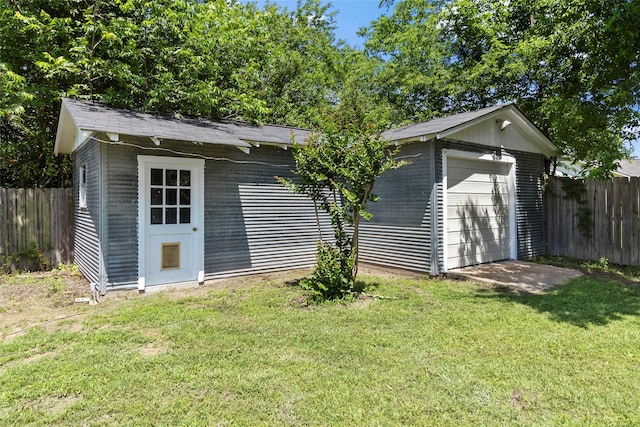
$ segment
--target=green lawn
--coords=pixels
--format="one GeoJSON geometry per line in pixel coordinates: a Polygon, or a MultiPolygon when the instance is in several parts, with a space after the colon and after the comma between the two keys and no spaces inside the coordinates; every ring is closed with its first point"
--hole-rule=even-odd
{"type": "Polygon", "coordinates": [[[582,277],[543,295],[517,295],[459,282],[362,276],[368,294],[385,297],[363,299],[347,304],[333,303],[307,307],[299,303],[303,291],[281,278],[257,278],[237,287],[204,289],[106,300],[98,306],[78,308],[82,315],[30,328],[26,334],[0,339],[0,425],[202,425],[206,426],[283,425],[346,425],[485,425],[640,425],[640,286],[594,277],[582,277]]]}

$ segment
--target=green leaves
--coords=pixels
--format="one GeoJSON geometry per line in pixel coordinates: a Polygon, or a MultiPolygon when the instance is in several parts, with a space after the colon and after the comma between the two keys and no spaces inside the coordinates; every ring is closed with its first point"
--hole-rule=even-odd
{"type": "Polygon", "coordinates": [[[70,159],[51,160],[60,98],[64,96],[98,100],[115,107],[179,116],[196,116],[214,119],[232,119],[307,127],[320,126],[330,108],[343,56],[334,39],[332,11],[318,0],[303,1],[292,11],[272,6],[260,11],[254,5],[224,0],[120,0],[116,1],[40,0],[20,1],[0,0],[0,57],[4,67],[0,72],[0,170],[4,185],[19,186],[70,185],[70,159]],[[31,163],[34,172],[16,172],[15,163],[31,163]],[[11,124],[4,123],[11,115],[11,124]]]}
{"type": "Polygon", "coordinates": [[[334,245],[322,241],[319,246],[317,264],[311,279],[306,280],[306,286],[312,289],[323,298],[341,298],[353,290],[357,273],[358,247],[358,236],[360,219],[369,220],[372,216],[366,204],[380,199],[372,193],[375,181],[381,174],[390,169],[400,167],[405,163],[394,160],[396,150],[388,150],[388,142],[375,133],[369,134],[355,126],[338,129],[329,126],[325,132],[312,134],[305,146],[296,145],[294,155],[296,162],[296,170],[297,182],[280,178],[279,181],[290,191],[308,196],[318,206],[328,214],[334,231],[334,245]]]}
{"type": "Polygon", "coordinates": [[[640,98],[640,36],[634,23],[640,22],[640,3],[632,1],[603,2],[599,0],[562,1],[446,0],[404,0],[397,3],[390,17],[381,17],[368,31],[367,49],[370,55],[389,58],[374,79],[384,88],[381,102],[390,102],[396,122],[427,119],[437,115],[479,108],[512,100],[544,131],[551,137],[560,150],[559,155],[581,162],[594,176],[606,176],[628,152],[625,142],[639,137],[640,114],[637,103],[640,98]]]}

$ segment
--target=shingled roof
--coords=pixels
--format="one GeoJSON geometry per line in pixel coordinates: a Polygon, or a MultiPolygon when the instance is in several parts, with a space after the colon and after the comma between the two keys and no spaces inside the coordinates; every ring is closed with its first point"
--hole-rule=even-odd
{"type": "MultiPolygon", "coordinates": [[[[494,120],[498,123],[508,122],[508,125],[513,124],[531,143],[531,150],[542,153],[547,156],[551,156],[555,151],[555,147],[547,137],[512,103],[507,103],[473,111],[456,114],[423,122],[392,129],[382,132],[381,136],[393,142],[400,143],[415,141],[423,141],[447,139],[455,140],[465,129],[483,122],[494,120]]],[[[499,142],[491,141],[495,144],[499,142]]]]}
{"type": "Polygon", "coordinates": [[[297,128],[270,125],[258,126],[240,122],[219,122],[197,119],[179,119],[127,110],[111,108],[95,102],[63,99],[62,102],[55,148],[55,153],[70,153],[74,148],[88,133],[99,132],[164,139],[228,145],[245,148],[253,147],[250,143],[269,143],[287,145],[292,144],[292,136],[297,143],[304,143],[309,131],[297,128]]]}
{"type": "Polygon", "coordinates": [[[433,119],[425,122],[416,123],[405,126],[392,129],[382,132],[383,137],[392,141],[399,141],[411,139],[419,137],[427,137],[424,139],[431,139],[440,133],[447,131],[476,120],[503,108],[509,104],[504,104],[473,111],[456,114],[440,118],[433,119]]]}

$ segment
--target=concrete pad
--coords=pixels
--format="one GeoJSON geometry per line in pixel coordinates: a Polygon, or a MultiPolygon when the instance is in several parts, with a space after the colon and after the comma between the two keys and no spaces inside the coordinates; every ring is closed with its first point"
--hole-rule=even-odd
{"type": "Polygon", "coordinates": [[[457,280],[480,281],[513,288],[519,291],[533,293],[540,293],[573,278],[580,277],[582,273],[573,269],[544,265],[522,261],[510,260],[450,270],[447,274],[447,278],[457,280]]]}

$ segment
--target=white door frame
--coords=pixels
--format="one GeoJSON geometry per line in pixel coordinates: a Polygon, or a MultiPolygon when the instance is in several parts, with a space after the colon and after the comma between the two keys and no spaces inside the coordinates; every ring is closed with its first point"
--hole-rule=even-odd
{"type": "Polygon", "coordinates": [[[147,264],[147,226],[148,221],[147,204],[149,195],[146,169],[150,164],[169,165],[179,168],[180,166],[189,167],[195,167],[195,173],[191,178],[191,186],[196,196],[191,198],[191,208],[193,213],[192,225],[195,229],[195,248],[191,248],[197,253],[192,254],[192,260],[194,267],[197,271],[197,281],[201,283],[204,281],[204,167],[205,161],[201,159],[171,157],[165,156],[157,156],[137,155],[138,165],[138,289],[143,292],[146,286],[147,264]]]}
{"type": "Polygon", "coordinates": [[[513,260],[517,259],[517,232],[516,209],[516,159],[509,155],[504,155],[485,154],[466,151],[447,149],[442,149],[443,196],[443,228],[442,233],[443,249],[443,271],[445,274],[448,270],[448,238],[447,234],[448,230],[447,218],[448,198],[448,173],[447,169],[448,163],[448,158],[455,158],[507,164],[509,167],[509,171],[507,180],[508,192],[509,222],[509,259],[513,260]]]}

